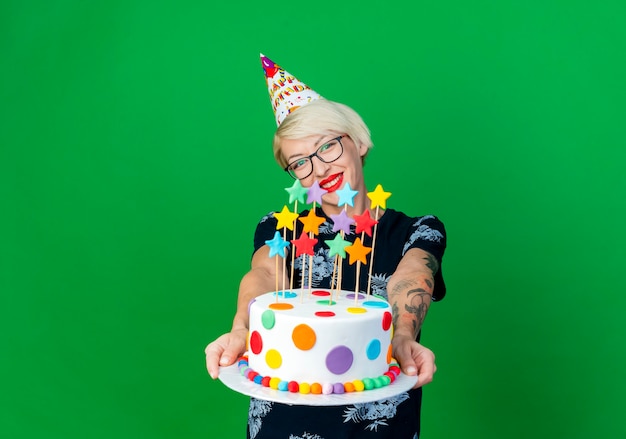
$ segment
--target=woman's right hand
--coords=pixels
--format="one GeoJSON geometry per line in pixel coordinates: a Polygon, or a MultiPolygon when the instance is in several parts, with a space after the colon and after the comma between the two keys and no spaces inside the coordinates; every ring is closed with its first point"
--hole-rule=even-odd
{"type": "Polygon", "coordinates": [[[206,364],[209,375],[215,380],[219,374],[219,367],[232,365],[245,351],[246,347],[246,341],[248,333],[247,329],[238,329],[222,335],[205,348],[206,360],[206,364]]]}

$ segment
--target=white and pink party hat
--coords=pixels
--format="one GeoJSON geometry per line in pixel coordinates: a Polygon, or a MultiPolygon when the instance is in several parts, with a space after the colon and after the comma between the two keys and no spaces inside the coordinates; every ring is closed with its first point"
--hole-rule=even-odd
{"type": "Polygon", "coordinates": [[[322,98],[319,94],[278,65],[262,54],[260,54],[261,62],[264,70],[271,102],[277,124],[280,125],[287,115],[310,102],[322,98]]]}

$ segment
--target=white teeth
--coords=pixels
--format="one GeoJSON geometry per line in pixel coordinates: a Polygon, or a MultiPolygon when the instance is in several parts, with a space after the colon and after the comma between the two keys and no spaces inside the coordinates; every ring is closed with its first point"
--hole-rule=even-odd
{"type": "Polygon", "coordinates": [[[327,183],[322,186],[321,187],[325,189],[333,186],[339,181],[341,176],[339,174],[336,178],[331,181],[327,183]]]}

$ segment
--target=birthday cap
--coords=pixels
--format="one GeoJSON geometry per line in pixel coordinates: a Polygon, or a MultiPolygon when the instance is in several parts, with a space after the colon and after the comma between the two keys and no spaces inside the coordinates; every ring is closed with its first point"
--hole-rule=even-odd
{"type": "Polygon", "coordinates": [[[322,97],[321,96],[278,65],[260,53],[261,62],[264,70],[271,102],[274,112],[277,124],[280,125],[287,115],[294,111],[298,108],[322,97]]]}

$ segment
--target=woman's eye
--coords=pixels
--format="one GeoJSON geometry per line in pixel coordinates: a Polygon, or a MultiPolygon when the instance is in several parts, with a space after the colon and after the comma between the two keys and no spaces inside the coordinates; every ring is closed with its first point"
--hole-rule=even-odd
{"type": "Polygon", "coordinates": [[[337,142],[333,140],[333,141],[327,143],[323,145],[319,148],[319,152],[322,153],[327,151],[331,149],[335,146],[337,142]]]}
{"type": "Polygon", "coordinates": [[[295,161],[291,165],[291,169],[295,170],[305,165],[307,161],[308,160],[303,159],[295,161]]]}

